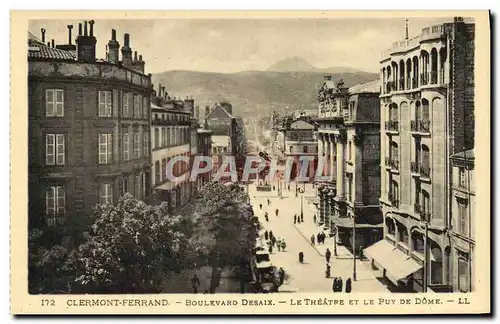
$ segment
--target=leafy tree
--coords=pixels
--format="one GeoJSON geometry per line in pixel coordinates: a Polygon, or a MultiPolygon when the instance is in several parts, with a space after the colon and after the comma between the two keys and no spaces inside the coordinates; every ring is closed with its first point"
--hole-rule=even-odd
{"type": "Polygon", "coordinates": [[[183,254],[187,246],[186,236],[181,231],[183,224],[180,216],[169,216],[166,203],[155,206],[149,206],[144,203],[133,198],[129,193],[119,200],[117,206],[109,205],[97,205],[95,209],[96,220],[86,238],[87,239],[71,256],[71,262],[76,268],[76,281],[83,292],[104,293],[157,293],[166,273],[173,271],[178,272],[182,269],[183,261],[183,254]]]}
{"type": "Polygon", "coordinates": [[[206,185],[200,190],[198,198],[193,205],[193,234],[191,238],[191,256],[195,257],[200,265],[209,265],[212,269],[210,292],[214,293],[219,284],[222,269],[237,269],[240,275],[240,279],[244,280],[244,275],[249,275],[250,253],[255,243],[256,231],[253,223],[251,210],[248,204],[248,196],[240,186],[232,184],[228,185],[215,182],[206,185]]]}

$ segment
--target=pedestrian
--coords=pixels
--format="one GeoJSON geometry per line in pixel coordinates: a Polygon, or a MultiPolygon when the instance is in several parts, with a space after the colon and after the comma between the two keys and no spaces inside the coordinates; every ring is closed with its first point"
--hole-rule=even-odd
{"type": "Polygon", "coordinates": [[[275,191],[275,185],[273,185],[273,191],[275,191]]]}
{"type": "Polygon", "coordinates": [[[273,249],[273,245],[271,244],[268,249],[270,255],[271,254],[272,254],[273,249]]]}
{"type": "Polygon", "coordinates": [[[272,229],[269,233],[270,240],[272,237],[274,237],[274,235],[272,231],[272,229]]]}
{"type": "Polygon", "coordinates": [[[351,278],[348,278],[346,281],[345,287],[345,291],[346,293],[350,293],[352,289],[352,283],[351,278]]]}
{"type": "Polygon", "coordinates": [[[285,273],[284,269],[281,267],[280,266],[279,273],[279,280],[280,286],[283,285],[284,281],[285,273]]]}
{"type": "Polygon", "coordinates": [[[295,197],[298,197],[298,192],[296,190],[295,197]]]}
{"type": "Polygon", "coordinates": [[[304,259],[304,253],[303,252],[299,252],[299,262],[302,263],[303,263],[304,259]]]}
{"type": "Polygon", "coordinates": [[[283,240],[281,244],[282,244],[282,248],[281,246],[283,253],[285,251],[286,245],[285,241],[283,240]]]}
{"type": "Polygon", "coordinates": [[[294,218],[294,224],[298,223],[297,222],[297,216],[295,213],[294,218]]]}
{"type": "Polygon", "coordinates": [[[318,244],[322,243],[321,242],[321,233],[317,233],[316,238],[318,244]]]}
{"type": "Polygon", "coordinates": [[[275,211],[276,217],[278,217],[279,211],[279,209],[276,209],[275,211]]]}
{"type": "Polygon", "coordinates": [[[331,255],[331,253],[329,249],[327,248],[325,255],[326,261],[328,263],[330,263],[331,255]]]}
{"type": "Polygon", "coordinates": [[[313,217],[313,222],[316,223],[317,218],[315,213],[313,217]]]}
{"type": "Polygon", "coordinates": [[[260,209],[262,210],[262,204],[259,204],[260,209]]]}
{"type": "Polygon", "coordinates": [[[265,218],[266,222],[269,222],[269,219],[267,214],[266,213],[265,218]]]}
{"type": "Polygon", "coordinates": [[[304,221],[304,217],[302,213],[300,217],[301,219],[301,223],[305,222],[304,221]]]}
{"type": "Polygon", "coordinates": [[[277,247],[279,253],[281,250],[281,241],[279,240],[277,240],[277,247]]]}
{"type": "Polygon", "coordinates": [[[341,277],[339,277],[338,284],[338,292],[342,292],[343,285],[343,281],[341,277]]]}
{"type": "Polygon", "coordinates": [[[315,245],[315,238],[313,234],[310,239],[311,240],[311,244],[314,245],[315,245]]]}
{"type": "Polygon", "coordinates": [[[191,279],[191,283],[194,295],[195,293],[196,295],[198,291],[198,287],[200,286],[200,281],[197,275],[195,273],[191,279]]]}
{"type": "Polygon", "coordinates": [[[269,239],[269,234],[267,230],[264,232],[264,237],[266,241],[269,239]]]}
{"type": "Polygon", "coordinates": [[[321,235],[322,237],[322,243],[324,244],[326,237],[326,233],[325,235],[324,230],[321,235]]]}
{"type": "Polygon", "coordinates": [[[290,191],[290,184],[288,184],[288,191],[290,191]]]}
{"type": "Polygon", "coordinates": [[[268,206],[269,205],[271,204],[270,199],[267,199],[268,206]]]}
{"type": "Polygon", "coordinates": [[[333,279],[332,290],[333,292],[337,292],[338,282],[338,277],[336,277],[333,279]]]}

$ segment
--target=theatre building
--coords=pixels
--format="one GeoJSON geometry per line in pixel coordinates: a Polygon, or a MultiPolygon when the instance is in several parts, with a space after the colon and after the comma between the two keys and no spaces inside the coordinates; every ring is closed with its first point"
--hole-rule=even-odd
{"type": "Polygon", "coordinates": [[[423,28],[416,37],[408,38],[408,24],[405,39],[395,43],[382,57],[380,71],[382,91],[380,97],[381,119],[381,179],[380,206],[384,219],[384,239],[364,251],[372,260],[375,268],[382,273],[399,289],[406,291],[449,291],[453,288],[450,273],[450,262],[451,250],[449,232],[450,195],[449,191],[451,168],[449,156],[474,148],[474,24],[465,22],[462,18],[455,18],[452,22],[423,28]]]}
{"type": "Polygon", "coordinates": [[[29,175],[29,214],[30,228],[41,227],[65,237],[77,234],[90,222],[93,206],[97,204],[115,204],[124,192],[131,192],[138,200],[150,196],[150,111],[151,75],[144,73],[145,63],[137,53],[132,57],[129,34],[125,34],[120,59],[119,54],[120,49],[115,30],[111,30],[111,38],[107,46],[108,52],[105,59],[96,58],[96,41],[93,20],[79,24],[77,37],[73,45],[72,26],[68,26],[69,43],[60,45],[53,40],[46,43],[45,28],[39,39],[29,38],[27,56],[28,61],[29,175]]]}

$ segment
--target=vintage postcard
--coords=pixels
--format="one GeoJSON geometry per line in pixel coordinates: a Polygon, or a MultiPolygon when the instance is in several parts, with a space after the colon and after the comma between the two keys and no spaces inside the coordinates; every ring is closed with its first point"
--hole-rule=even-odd
{"type": "Polygon", "coordinates": [[[482,314],[490,313],[490,24],[488,11],[175,11],[12,11],[11,16],[11,310],[12,314],[482,314]]]}

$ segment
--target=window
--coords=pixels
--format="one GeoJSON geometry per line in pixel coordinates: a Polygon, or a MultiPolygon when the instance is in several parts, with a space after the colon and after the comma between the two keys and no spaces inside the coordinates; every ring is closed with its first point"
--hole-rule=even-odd
{"type": "Polygon", "coordinates": [[[129,117],[129,95],[128,93],[124,93],[122,97],[122,117],[129,117]]]}
{"type": "Polygon", "coordinates": [[[348,160],[351,161],[352,161],[352,143],[353,142],[349,141],[348,152],[348,160]]]}
{"type": "Polygon", "coordinates": [[[98,98],[99,105],[99,109],[98,113],[99,117],[112,117],[112,92],[110,91],[99,91],[98,94],[99,100],[98,98]]]}
{"type": "Polygon", "coordinates": [[[47,217],[46,222],[48,226],[53,226],[62,223],[63,218],[65,214],[65,190],[63,186],[51,186],[46,189],[46,215],[47,217]]]}
{"type": "Polygon", "coordinates": [[[293,149],[293,146],[290,146],[289,148],[289,152],[292,153],[293,149]]]}
{"type": "Polygon", "coordinates": [[[303,152],[306,153],[308,153],[308,147],[306,146],[303,147],[303,152]]]}
{"type": "Polygon", "coordinates": [[[58,89],[46,89],[46,117],[64,117],[64,90],[58,89]]]}
{"type": "Polygon", "coordinates": [[[99,164],[107,164],[112,163],[112,134],[99,134],[99,164]]]}
{"type": "Polygon", "coordinates": [[[46,134],[46,155],[45,159],[46,161],[46,165],[65,165],[65,139],[64,134],[46,134]]]}
{"type": "Polygon", "coordinates": [[[136,174],[135,177],[135,197],[136,199],[140,199],[141,197],[141,178],[140,174],[136,174]]]}
{"type": "Polygon", "coordinates": [[[143,98],[142,105],[143,113],[143,117],[144,119],[148,119],[149,106],[148,103],[148,98],[144,97],[143,98]]]}
{"type": "Polygon", "coordinates": [[[130,158],[129,149],[130,147],[129,134],[130,133],[126,132],[124,133],[123,134],[123,149],[122,147],[123,153],[123,159],[124,161],[128,161],[130,158]]]}
{"type": "Polygon", "coordinates": [[[167,161],[166,159],[162,159],[161,166],[161,175],[162,179],[166,180],[166,175],[167,161]]]}
{"type": "Polygon", "coordinates": [[[460,257],[458,259],[458,287],[461,293],[462,292],[470,292],[469,273],[469,263],[466,258],[460,257]]]}
{"type": "Polygon", "coordinates": [[[463,188],[466,188],[466,177],[465,168],[459,168],[459,186],[463,188]]]}
{"type": "Polygon", "coordinates": [[[160,129],[156,128],[154,130],[154,139],[153,148],[160,148],[161,146],[160,142],[159,141],[159,130],[160,129]]]}
{"type": "Polygon", "coordinates": [[[166,137],[166,129],[164,126],[161,130],[161,145],[162,147],[166,147],[167,146],[166,137]]]}
{"type": "Polygon", "coordinates": [[[422,176],[429,177],[430,175],[430,154],[428,146],[424,145],[422,145],[422,166],[420,171],[421,171],[422,176]]]}
{"type": "Polygon", "coordinates": [[[424,220],[430,221],[430,197],[428,192],[426,191],[422,191],[422,204],[422,212],[424,220]]]}
{"type": "Polygon", "coordinates": [[[120,186],[121,188],[121,193],[122,197],[124,195],[126,195],[124,194],[128,192],[128,179],[126,178],[122,178],[120,186]]]}
{"type": "Polygon", "coordinates": [[[348,200],[351,202],[353,202],[353,183],[352,174],[349,178],[348,176],[348,200]]]}
{"type": "Polygon", "coordinates": [[[137,118],[141,118],[141,109],[140,105],[141,103],[141,99],[139,95],[134,95],[134,117],[137,118]]]}
{"type": "Polygon", "coordinates": [[[149,152],[149,133],[145,130],[143,132],[143,148],[144,156],[147,157],[149,152]]]}
{"type": "Polygon", "coordinates": [[[112,184],[111,183],[107,183],[105,184],[101,184],[99,192],[99,196],[100,204],[112,204],[113,202],[112,184]]]}
{"type": "Polygon", "coordinates": [[[140,138],[139,133],[140,132],[136,131],[134,133],[134,158],[140,158],[140,138]]]}
{"type": "Polygon", "coordinates": [[[159,184],[161,181],[161,176],[160,163],[161,162],[157,161],[155,163],[155,184],[159,184]]]}
{"type": "Polygon", "coordinates": [[[462,199],[458,199],[457,202],[457,209],[458,213],[457,217],[458,227],[457,229],[459,234],[466,235],[468,235],[468,227],[467,229],[468,224],[467,203],[467,201],[462,199]]]}

